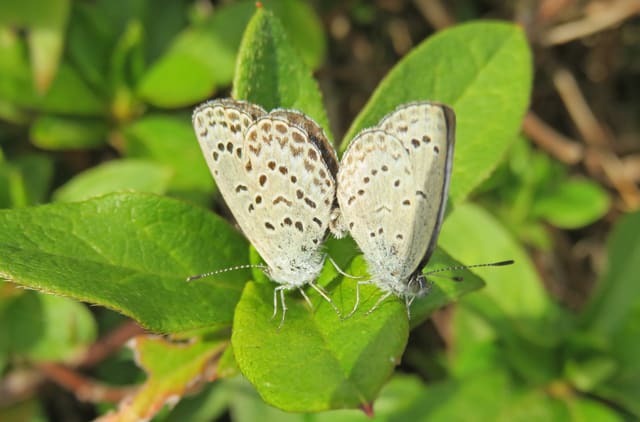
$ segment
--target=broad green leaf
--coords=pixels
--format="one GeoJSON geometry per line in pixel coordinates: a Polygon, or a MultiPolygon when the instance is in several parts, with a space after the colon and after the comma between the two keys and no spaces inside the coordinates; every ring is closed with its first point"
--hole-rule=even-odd
{"type": "Polygon", "coordinates": [[[117,412],[107,415],[108,421],[121,422],[148,420],[166,405],[172,406],[186,393],[201,386],[215,377],[215,361],[221,354],[226,344],[218,340],[198,340],[187,343],[172,343],[159,337],[140,336],[134,339],[132,346],[135,352],[138,365],[144,368],[148,375],[148,379],[142,387],[119,408],[117,412]]]}
{"type": "Polygon", "coordinates": [[[320,91],[309,69],[292,46],[280,22],[270,11],[259,8],[247,26],[240,48],[233,89],[233,97],[259,104],[268,110],[279,107],[303,111],[314,119],[325,131],[330,138],[329,126],[320,91]]]}
{"type": "Polygon", "coordinates": [[[571,180],[558,183],[553,191],[539,197],[534,201],[532,212],[534,216],[544,218],[557,227],[569,229],[575,229],[592,223],[604,216],[611,204],[607,192],[595,183],[585,180],[571,180]]]}
{"type": "Polygon", "coordinates": [[[362,129],[376,125],[383,116],[393,110],[397,105],[416,100],[435,100],[450,105],[455,110],[457,118],[455,151],[450,196],[454,203],[459,203],[491,173],[516,135],[528,105],[532,79],[531,55],[524,31],[514,24],[484,21],[463,24],[441,32],[423,42],[398,63],[380,84],[365,107],[353,123],[342,143],[341,150],[345,149],[351,139],[362,129]]]}
{"type": "Polygon", "coordinates": [[[105,306],[130,316],[151,330],[162,332],[177,332],[212,326],[228,326],[248,273],[242,270],[227,272],[190,283],[184,282],[187,276],[247,263],[247,245],[242,236],[216,215],[175,200],[148,194],[125,193],[109,195],[79,203],[62,203],[18,210],[0,211],[0,277],[24,286],[105,306]]]}
{"type": "Polygon", "coordinates": [[[6,350],[15,355],[38,361],[59,361],[63,360],[71,363],[82,356],[88,346],[96,339],[96,325],[90,312],[85,305],[68,299],[30,291],[11,299],[6,305],[0,307],[0,350],[6,350]]]}
{"type": "MultiPolygon", "coordinates": [[[[372,305],[371,289],[364,289],[360,311],[350,319],[341,320],[330,305],[308,288],[308,292],[316,311],[311,311],[295,293],[288,294],[286,319],[282,327],[278,329],[281,313],[272,319],[274,285],[247,283],[235,313],[232,341],[236,359],[241,370],[256,388],[267,403],[287,411],[316,411],[339,408],[364,406],[373,402],[383,384],[391,374],[406,344],[408,333],[408,323],[403,305],[398,301],[390,300],[366,318],[363,311],[372,305]]],[[[344,313],[349,312],[355,297],[355,283],[345,283],[338,289],[329,289],[329,294],[344,313]]]]}
{"type": "Polygon", "coordinates": [[[622,217],[614,228],[607,241],[608,255],[607,270],[599,282],[583,315],[584,324],[586,328],[607,338],[613,335],[623,326],[625,319],[634,314],[634,310],[640,307],[640,284],[637,276],[640,272],[640,211],[622,217]]]}
{"type": "Polygon", "coordinates": [[[203,389],[203,391],[194,395],[187,395],[174,407],[166,417],[162,418],[162,422],[204,421],[218,421],[227,410],[230,393],[226,383],[221,380],[207,385],[203,389]]]}
{"type": "Polygon", "coordinates": [[[45,201],[47,195],[48,195],[53,175],[53,164],[50,158],[44,155],[38,154],[25,154],[11,161],[0,161],[0,208],[7,208],[20,207],[37,204],[45,201]]]}
{"type": "MultiPolygon", "coordinates": [[[[488,296],[499,307],[496,311],[515,321],[529,321],[532,325],[531,329],[543,319],[551,306],[541,281],[525,250],[517,243],[497,220],[484,210],[472,204],[462,204],[455,207],[444,222],[439,241],[440,246],[463,264],[468,265],[487,263],[511,259],[515,261],[514,265],[503,267],[472,269],[473,272],[482,275],[487,284],[479,294],[488,296]]],[[[549,338],[549,333],[544,333],[545,338],[549,338]]]]}
{"type": "Polygon", "coordinates": [[[123,134],[126,140],[124,147],[125,155],[129,157],[154,161],[172,169],[174,174],[169,187],[169,192],[177,196],[186,198],[199,203],[209,203],[214,192],[214,183],[203,157],[189,118],[185,116],[155,115],[149,115],[123,128],[123,134]]]}
{"type": "Polygon", "coordinates": [[[161,194],[165,192],[172,176],[171,170],[163,166],[153,163],[139,160],[127,159],[122,159],[104,163],[89,169],[73,178],[55,191],[53,196],[56,201],[69,202],[79,201],[108,193],[128,190],[161,194]]]}
{"type": "MultiPolygon", "coordinates": [[[[204,100],[220,87],[227,85],[231,82],[235,68],[236,58],[243,31],[256,7],[254,1],[242,1],[220,7],[205,21],[187,29],[178,36],[163,56],[153,64],[138,87],[139,94],[151,104],[161,107],[170,107],[181,106],[204,100]]],[[[265,1],[263,7],[274,12],[276,16],[280,17],[287,32],[307,64],[316,68],[323,58],[325,46],[321,24],[311,8],[305,2],[294,0],[282,0],[278,1],[265,1]]]]}
{"type": "Polygon", "coordinates": [[[616,412],[613,407],[599,401],[593,400],[586,397],[576,397],[575,399],[566,401],[567,406],[572,420],[578,422],[598,421],[599,422],[622,422],[628,419],[621,414],[616,412]]]}
{"type": "Polygon", "coordinates": [[[33,144],[41,148],[51,150],[81,149],[85,149],[102,147],[106,145],[108,130],[108,126],[103,120],[93,119],[80,119],[68,117],[62,117],[50,115],[41,115],[34,120],[30,130],[30,137],[33,144]]]}

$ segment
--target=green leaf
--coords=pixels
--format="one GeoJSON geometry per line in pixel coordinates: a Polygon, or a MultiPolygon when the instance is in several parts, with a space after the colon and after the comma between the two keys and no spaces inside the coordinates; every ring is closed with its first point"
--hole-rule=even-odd
{"type": "Polygon", "coordinates": [[[78,175],[56,190],[53,196],[56,201],[69,202],[79,201],[113,192],[129,190],[161,194],[165,192],[172,175],[171,170],[163,166],[153,163],[137,160],[122,159],[104,163],[94,167],[78,175]]]}
{"type": "Polygon", "coordinates": [[[37,204],[45,201],[46,196],[48,195],[53,175],[53,164],[50,157],[39,154],[25,154],[11,161],[0,161],[0,208],[11,208],[37,204]]]}
{"type": "Polygon", "coordinates": [[[330,138],[329,126],[321,95],[316,81],[312,77],[311,70],[306,66],[289,41],[279,20],[269,11],[258,9],[246,28],[240,49],[233,89],[233,97],[259,104],[268,110],[279,107],[301,110],[313,118],[325,131],[330,138]]]}
{"type": "Polygon", "coordinates": [[[174,175],[169,186],[169,192],[179,197],[186,198],[198,203],[204,204],[209,203],[214,191],[214,184],[190,123],[190,119],[184,116],[156,115],[149,115],[125,127],[122,131],[127,143],[124,147],[126,157],[145,159],[153,161],[166,167],[172,169],[174,175]]]}
{"type": "Polygon", "coordinates": [[[95,340],[97,328],[92,315],[84,305],[66,298],[40,294],[36,292],[29,291],[12,298],[9,302],[0,308],[0,350],[8,350],[10,353],[38,361],[63,361],[71,362],[80,357],[85,353],[87,347],[95,340]]]}
{"type": "MultiPolygon", "coordinates": [[[[232,4],[228,4],[216,10],[206,21],[185,30],[178,36],[163,56],[153,64],[138,87],[138,92],[141,97],[155,106],[164,107],[184,106],[205,99],[217,89],[230,83],[234,73],[237,55],[243,31],[256,7],[254,1],[243,1],[232,4]]],[[[324,54],[325,47],[321,23],[307,3],[295,0],[264,1],[264,7],[274,12],[282,21],[294,44],[301,53],[306,63],[313,67],[318,66],[324,54]]]]}
{"type": "Polygon", "coordinates": [[[583,323],[587,329],[608,338],[615,333],[640,305],[640,284],[637,276],[640,272],[640,211],[622,217],[615,226],[607,242],[608,256],[607,270],[598,284],[590,302],[583,313],[583,323]]]}
{"type": "Polygon", "coordinates": [[[30,137],[33,144],[41,148],[51,150],[83,149],[96,148],[105,146],[109,127],[103,120],[91,119],[81,119],[48,115],[41,115],[35,119],[30,129],[30,137]]]}
{"type": "Polygon", "coordinates": [[[575,229],[592,223],[604,216],[611,204],[607,192],[595,183],[585,180],[573,180],[556,184],[554,190],[536,199],[534,203],[532,212],[535,216],[543,218],[558,227],[568,229],[575,229]]]}
{"type": "MultiPolygon", "coordinates": [[[[280,313],[272,319],[274,285],[247,283],[235,313],[232,342],[237,362],[242,372],[253,384],[267,403],[287,411],[314,411],[367,405],[373,402],[383,384],[391,374],[406,344],[408,333],[408,323],[403,305],[398,300],[390,300],[370,315],[363,317],[365,311],[370,305],[371,289],[363,289],[363,302],[359,312],[349,319],[341,320],[330,305],[311,290],[307,289],[316,311],[309,310],[306,304],[292,294],[287,295],[288,310],[283,326],[279,329],[280,313]],[[297,368],[303,368],[304,376],[297,368]]],[[[355,283],[342,283],[339,289],[329,289],[329,294],[340,308],[345,300],[351,308],[355,295],[355,283]]]]}
{"type": "MultiPolygon", "coordinates": [[[[485,287],[478,295],[487,296],[500,308],[495,310],[514,320],[527,321],[533,325],[528,329],[532,329],[545,317],[551,306],[541,281],[525,250],[513,239],[500,222],[478,206],[469,203],[459,205],[448,215],[443,225],[439,241],[440,246],[458,260],[467,265],[487,263],[511,259],[515,261],[514,265],[504,267],[472,269],[474,273],[481,274],[487,283],[485,287]]],[[[549,338],[549,333],[545,332],[543,338],[549,338]]]]}
{"type": "Polygon", "coordinates": [[[451,200],[458,204],[493,171],[511,142],[515,138],[528,105],[532,79],[531,55],[524,32],[521,28],[513,24],[483,21],[460,25],[438,33],[424,42],[407,55],[382,81],[365,107],[353,123],[342,143],[341,150],[345,149],[349,141],[362,129],[376,125],[383,116],[393,110],[397,105],[416,100],[435,100],[450,105],[455,110],[457,118],[456,135],[456,147],[450,193],[451,200]]]}
{"type": "Polygon", "coordinates": [[[136,360],[139,366],[143,367],[148,374],[148,378],[144,385],[115,412],[107,415],[108,419],[115,422],[150,420],[165,404],[174,405],[184,394],[208,381],[212,380],[214,373],[215,359],[221,354],[226,343],[214,340],[199,340],[188,343],[171,343],[159,337],[145,336],[140,336],[134,339],[132,347],[136,354],[136,360]]]}
{"type": "Polygon", "coordinates": [[[178,201],[152,195],[130,193],[110,195],[78,203],[48,205],[27,209],[0,211],[0,277],[24,286],[105,306],[130,316],[152,330],[162,332],[177,332],[212,326],[228,326],[244,282],[248,279],[248,272],[242,270],[227,272],[190,283],[184,282],[187,276],[247,263],[247,246],[244,238],[220,218],[213,214],[178,201]]]}

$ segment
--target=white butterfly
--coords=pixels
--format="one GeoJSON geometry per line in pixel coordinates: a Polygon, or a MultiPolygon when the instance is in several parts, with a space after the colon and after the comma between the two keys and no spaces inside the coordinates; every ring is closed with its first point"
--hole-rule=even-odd
{"type": "MultiPolygon", "coordinates": [[[[320,126],[309,117],[299,112],[279,109],[268,113],[259,106],[246,102],[229,99],[209,101],[197,107],[193,115],[193,125],[208,166],[225,201],[244,234],[257,250],[267,265],[266,273],[270,279],[280,284],[274,291],[274,317],[277,312],[277,296],[279,291],[283,323],[286,310],[284,290],[299,289],[305,299],[310,302],[302,288],[309,284],[339,312],[324,290],[315,283],[324,263],[325,255],[321,250],[329,226],[331,213],[336,206],[335,193],[337,166],[336,154],[320,126]]],[[[208,273],[194,278],[212,274],[208,273]]]]}
{"type": "Polygon", "coordinates": [[[392,294],[403,298],[408,308],[414,299],[427,293],[431,287],[422,271],[433,253],[443,220],[452,168],[455,136],[455,113],[446,105],[430,102],[416,102],[400,106],[381,120],[377,126],[363,131],[354,138],[342,158],[338,175],[337,197],[340,208],[340,216],[332,230],[338,237],[347,229],[362,251],[372,279],[358,283],[355,311],[359,303],[359,285],[369,283],[375,284],[385,293],[369,312],[373,311],[384,300],[392,294]]]}

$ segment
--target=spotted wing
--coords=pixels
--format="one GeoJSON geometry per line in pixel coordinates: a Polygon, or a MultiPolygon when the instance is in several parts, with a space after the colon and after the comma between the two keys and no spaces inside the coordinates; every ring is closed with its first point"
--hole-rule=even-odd
{"type": "Polygon", "coordinates": [[[455,135],[455,115],[452,109],[444,105],[430,102],[416,102],[401,106],[381,120],[379,127],[399,139],[409,154],[413,176],[413,192],[410,192],[417,205],[413,225],[413,238],[406,255],[411,258],[411,265],[419,258],[413,269],[420,271],[426,264],[434,250],[444,215],[452,166],[455,135]]]}
{"type": "Polygon", "coordinates": [[[269,266],[274,280],[284,284],[301,285],[312,281],[320,271],[323,259],[320,250],[327,231],[335,196],[335,173],[336,165],[335,154],[321,130],[311,119],[297,112],[278,110],[258,119],[246,132],[243,149],[246,153],[243,161],[250,202],[245,209],[249,228],[245,232],[262,257],[269,266]]]}
{"type": "Polygon", "coordinates": [[[342,158],[338,178],[338,187],[337,196],[344,223],[362,251],[369,265],[369,272],[379,280],[400,280],[406,266],[414,264],[406,261],[416,257],[407,257],[414,233],[418,203],[413,185],[414,176],[409,153],[395,136],[379,129],[370,129],[362,132],[353,140],[342,158]]]}
{"type": "Polygon", "coordinates": [[[249,103],[227,99],[209,101],[197,107],[193,114],[193,125],[204,156],[211,173],[224,199],[243,231],[245,230],[246,222],[241,220],[243,214],[239,211],[246,208],[245,202],[249,201],[247,191],[242,182],[245,176],[242,159],[243,152],[242,147],[244,133],[247,129],[257,118],[266,114],[264,110],[258,106],[249,103]]]}

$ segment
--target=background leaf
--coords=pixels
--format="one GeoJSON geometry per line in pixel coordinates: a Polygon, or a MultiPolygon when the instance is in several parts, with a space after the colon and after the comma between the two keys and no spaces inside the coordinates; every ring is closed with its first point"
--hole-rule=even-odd
{"type": "Polygon", "coordinates": [[[530,53],[524,32],[517,26],[505,23],[483,21],[459,25],[430,37],[399,62],[380,84],[345,136],[340,148],[343,152],[350,140],[362,129],[376,125],[380,119],[400,104],[418,100],[432,100],[442,102],[452,107],[456,113],[456,146],[451,186],[449,196],[454,203],[459,203],[493,171],[518,131],[528,104],[532,81],[530,53]]]}
{"type": "Polygon", "coordinates": [[[28,287],[106,306],[130,316],[149,329],[160,332],[180,332],[208,326],[228,326],[244,282],[248,277],[247,272],[239,270],[189,283],[184,282],[188,276],[247,262],[247,245],[242,236],[221,219],[213,214],[177,201],[145,194],[115,194],[78,203],[50,205],[21,210],[0,211],[0,277],[28,287]]]}

